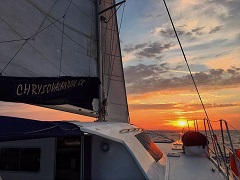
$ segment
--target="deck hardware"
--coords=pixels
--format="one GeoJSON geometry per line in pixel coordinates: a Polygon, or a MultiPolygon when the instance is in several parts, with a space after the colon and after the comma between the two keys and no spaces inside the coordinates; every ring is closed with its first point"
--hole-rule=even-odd
{"type": "Polygon", "coordinates": [[[101,146],[101,150],[105,152],[109,151],[110,149],[110,145],[107,143],[102,143],[101,146]]]}

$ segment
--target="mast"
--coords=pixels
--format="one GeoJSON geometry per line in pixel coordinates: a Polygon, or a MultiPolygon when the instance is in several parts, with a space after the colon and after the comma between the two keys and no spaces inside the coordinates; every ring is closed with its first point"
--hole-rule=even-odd
{"type": "Polygon", "coordinates": [[[105,109],[103,101],[104,99],[104,88],[103,71],[103,67],[102,50],[101,46],[102,48],[101,27],[100,15],[99,13],[101,0],[96,0],[96,16],[97,22],[96,20],[97,26],[96,24],[97,32],[96,30],[97,34],[97,56],[98,68],[98,72],[99,78],[101,83],[99,87],[99,115],[97,121],[104,121],[105,119],[105,115],[104,111],[105,109]]]}

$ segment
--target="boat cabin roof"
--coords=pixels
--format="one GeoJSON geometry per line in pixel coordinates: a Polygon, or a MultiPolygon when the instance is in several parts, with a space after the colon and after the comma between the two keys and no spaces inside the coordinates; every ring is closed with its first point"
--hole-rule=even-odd
{"type": "Polygon", "coordinates": [[[0,116],[0,141],[9,141],[18,140],[29,139],[44,138],[55,137],[78,136],[83,135],[83,133],[79,128],[77,125],[68,122],[62,121],[44,121],[32,120],[23,118],[0,116]]]}

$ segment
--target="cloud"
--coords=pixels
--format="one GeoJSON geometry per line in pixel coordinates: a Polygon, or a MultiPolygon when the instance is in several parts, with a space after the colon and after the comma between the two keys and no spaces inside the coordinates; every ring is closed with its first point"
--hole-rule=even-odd
{"type": "Polygon", "coordinates": [[[174,109],[174,107],[178,104],[173,104],[173,103],[171,104],[129,104],[129,108],[132,110],[133,110],[137,109],[136,110],[146,109],[150,110],[148,109],[163,109],[161,110],[165,109],[169,110],[167,109],[174,109]]]}
{"type": "Polygon", "coordinates": [[[218,26],[214,27],[214,28],[210,30],[209,34],[212,34],[218,32],[221,28],[223,26],[218,26]]]}
{"type": "Polygon", "coordinates": [[[168,65],[167,63],[163,63],[159,65],[151,65],[139,64],[135,66],[129,66],[124,70],[127,78],[125,78],[127,84],[137,84],[137,82],[140,82],[141,84],[141,80],[148,79],[153,77],[157,77],[160,74],[164,73],[168,71],[168,65]]]}
{"type": "MultiPolygon", "coordinates": [[[[198,36],[205,34],[208,34],[205,32],[205,28],[202,26],[190,28],[186,25],[183,25],[183,26],[176,28],[177,35],[180,36],[184,36],[190,39],[190,40],[198,36]]],[[[156,28],[150,32],[153,36],[159,35],[163,37],[170,38],[176,38],[175,32],[174,32],[173,28],[156,28]]],[[[220,27],[214,27],[217,28],[212,30],[215,31],[213,30],[217,31],[220,30],[220,27]]]]}
{"type": "MultiPolygon", "coordinates": [[[[240,103],[224,103],[226,104],[222,103],[205,103],[204,106],[208,111],[208,109],[221,108],[232,107],[236,107],[240,106],[240,103]]],[[[181,104],[182,106],[181,105],[179,109],[182,109],[184,111],[195,111],[202,110],[203,108],[201,104],[199,103],[200,104],[195,103],[192,103],[188,104],[181,104]]]]}
{"type": "Polygon", "coordinates": [[[198,27],[194,29],[192,29],[192,33],[196,33],[194,34],[199,35],[203,34],[202,30],[205,28],[203,27],[198,27]]]}
{"type": "MultiPolygon", "coordinates": [[[[175,76],[166,74],[170,72],[168,65],[162,63],[162,66],[156,65],[147,65],[141,64],[136,66],[130,66],[125,68],[126,82],[127,90],[129,94],[141,94],[145,93],[152,92],[167,90],[186,90],[190,88],[193,89],[193,84],[190,75],[184,75],[180,77],[175,76]]],[[[194,79],[198,87],[203,85],[205,90],[210,89],[217,89],[240,86],[240,72],[239,68],[233,67],[227,70],[219,69],[211,69],[205,72],[200,72],[193,74],[194,79]]]]}
{"type": "Polygon", "coordinates": [[[155,42],[149,43],[145,43],[137,44],[133,46],[128,45],[123,48],[123,51],[127,53],[133,53],[140,59],[144,57],[151,58],[161,59],[162,56],[161,55],[162,52],[169,49],[172,45],[171,43],[167,43],[163,44],[164,43],[155,42]]]}
{"type": "MultiPolygon", "coordinates": [[[[191,111],[202,110],[202,106],[201,104],[193,103],[187,103],[189,104],[183,103],[168,103],[170,104],[164,103],[160,103],[156,104],[129,104],[129,108],[132,110],[167,110],[171,109],[172,111],[173,109],[177,110],[177,109],[185,111],[191,111]]],[[[240,106],[240,103],[224,103],[226,104],[220,103],[221,104],[213,103],[214,104],[209,103],[205,103],[204,106],[208,109],[217,108],[232,107],[236,107],[240,106]]]]}
{"type": "MultiPolygon", "coordinates": [[[[153,33],[159,33],[161,36],[171,38],[175,38],[176,36],[174,30],[169,28],[170,29],[162,29],[158,30],[156,29],[151,32],[153,33]]],[[[177,31],[176,29],[177,33],[179,36],[187,34],[184,30],[177,29],[177,31]]]]}
{"type": "Polygon", "coordinates": [[[143,48],[148,45],[146,44],[148,43],[141,43],[143,44],[138,44],[132,47],[130,46],[125,46],[127,47],[123,48],[123,51],[127,52],[125,53],[130,53],[142,48],[143,48]]]}
{"type": "Polygon", "coordinates": [[[146,57],[150,58],[159,57],[159,54],[163,52],[163,51],[168,49],[172,46],[171,43],[163,44],[158,42],[154,42],[148,45],[148,46],[143,48],[140,52],[137,53],[138,57],[146,57]]]}
{"type": "Polygon", "coordinates": [[[160,14],[147,14],[145,17],[146,19],[151,18],[149,19],[153,19],[163,16],[160,14]]]}

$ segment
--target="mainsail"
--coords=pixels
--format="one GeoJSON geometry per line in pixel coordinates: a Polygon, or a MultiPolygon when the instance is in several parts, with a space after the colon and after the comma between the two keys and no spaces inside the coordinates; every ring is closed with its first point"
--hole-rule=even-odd
{"type": "MultiPolygon", "coordinates": [[[[116,110],[116,106],[122,106],[127,110],[126,98],[119,42],[117,28],[117,24],[115,12],[115,8],[104,13],[109,22],[102,25],[102,52],[104,65],[104,80],[106,83],[100,82],[98,68],[98,31],[98,12],[99,10],[97,5],[100,1],[85,0],[67,0],[63,1],[57,0],[29,0],[23,1],[11,0],[1,2],[0,11],[0,84],[0,100],[4,101],[28,103],[80,114],[85,114],[81,109],[87,109],[93,112],[93,107],[92,103],[99,98],[98,88],[100,83],[103,83],[106,90],[108,102],[107,111],[107,120],[114,120],[118,121],[119,118],[112,118],[119,116],[115,112],[128,115],[128,111],[120,109],[116,110]],[[120,93],[112,94],[113,89],[117,88],[120,93]],[[115,81],[108,81],[111,79],[115,81]]],[[[113,1],[101,1],[104,6],[110,6],[116,2],[113,1]]],[[[86,115],[97,116],[97,113],[91,113],[86,115]]],[[[121,122],[124,119],[121,114],[121,122]]]]}

